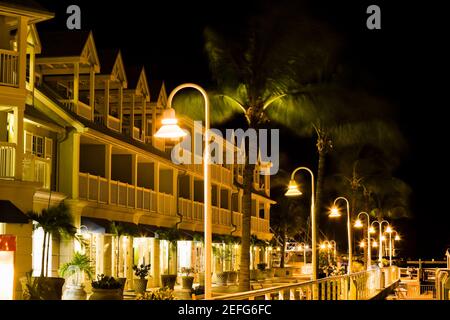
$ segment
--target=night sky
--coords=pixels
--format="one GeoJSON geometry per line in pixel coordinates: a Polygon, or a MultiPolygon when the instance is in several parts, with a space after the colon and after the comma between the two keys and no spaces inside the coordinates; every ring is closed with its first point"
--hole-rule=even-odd
{"type": "MultiPolygon", "coordinates": [[[[448,51],[444,47],[444,25],[443,8],[428,1],[426,6],[413,4],[409,1],[311,1],[310,10],[312,15],[325,21],[346,37],[346,59],[356,74],[363,74],[371,79],[367,84],[368,90],[386,98],[396,107],[397,121],[409,144],[408,151],[395,175],[408,183],[413,189],[411,208],[412,220],[398,222],[399,228],[404,235],[403,251],[408,257],[443,258],[446,246],[450,246],[450,211],[448,202],[447,157],[448,148],[447,133],[448,119],[444,110],[449,104],[445,96],[448,72],[448,51]],[[366,7],[372,4],[380,5],[382,13],[382,30],[368,30],[365,24],[367,16],[366,7]]],[[[38,30],[66,30],[66,7],[71,4],[79,4],[82,12],[82,30],[93,30],[96,43],[99,48],[121,48],[126,65],[144,63],[150,78],[165,80],[170,88],[177,84],[188,81],[198,83],[207,87],[211,82],[207,59],[204,50],[203,30],[207,25],[226,32],[238,30],[251,16],[260,10],[262,1],[227,0],[203,1],[141,1],[131,0],[120,2],[103,1],[48,0],[37,1],[57,15],[54,20],[38,25],[38,30]]],[[[310,162],[314,168],[316,160],[315,149],[303,150],[297,154],[289,147],[301,140],[286,134],[282,138],[281,150],[292,160],[285,169],[289,172],[299,161],[310,162]]]]}

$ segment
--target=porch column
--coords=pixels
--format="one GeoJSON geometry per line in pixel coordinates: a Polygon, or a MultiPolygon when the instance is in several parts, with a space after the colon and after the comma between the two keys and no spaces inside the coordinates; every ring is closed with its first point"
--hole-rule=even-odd
{"type": "Polygon", "coordinates": [[[127,279],[127,289],[129,290],[133,290],[133,262],[133,237],[129,236],[127,237],[128,241],[127,243],[126,262],[126,275],[125,275],[127,279]]]}
{"type": "Polygon", "coordinates": [[[190,191],[191,209],[191,214],[192,220],[194,217],[194,176],[190,175],[189,178],[190,187],[190,191]]]}
{"type": "Polygon", "coordinates": [[[154,147],[155,145],[155,137],[157,122],[157,115],[156,111],[157,107],[158,106],[154,105],[152,107],[152,127],[151,134],[152,138],[151,142],[154,147]]]}
{"type": "Polygon", "coordinates": [[[90,87],[90,91],[89,95],[90,99],[89,99],[91,110],[91,120],[94,121],[95,109],[95,75],[94,66],[91,66],[90,69],[90,82],[89,80],[90,87]]]}
{"type": "Polygon", "coordinates": [[[104,118],[105,124],[108,128],[108,122],[109,108],[110,102],[109,104],[110,99],[109,94],[109,87],[110,83],[109,80],[105,80],[105,84],[104,101],[105,105],[104,106],[104,118]]]}
{"type": "Polygon", "coordinates": [[[18,49],[19,59],[18,63],[19,67],[18,82],[19,88],[25,90],[26,80],[26,64],[27,66],[26,59],[27,38],[28,28],[28,22],[29,18],[21,16],[18,22],[19,26],[18,31],[18,49]]]}
{"type": "Polygon", "coordinates": [[[73,91],[73,96],[74,110],[76,114],[79,114],[78,106],[79,98],[79,63],[75,63],[74,66],[74,72],[73,91]]]}
{"type": "Polygon", "coordinates": [[[30,47],[30,51],[29,74],[29,86],[31,91],[35,90],[34,89],[35,83],[34,85],[35,79],[35,47],[33,46],[30,47]]]}
{"type": "Polygon", "coordinates": [[[106,275],[111,276],[115,273],[113,271],[112,258],[112,250],[113,242],[112,235],[106,235],[105,233],[103,244],[104,242],[103,251],[103,273],[106,275]]]}
{"type": "Polygon", "coordinates": [[[132,167],[132,173],[131,171],[132,179],[132,183],[134,187],[134,208],[137,208],[137,188],[136,190],[137,184],[137,178],[138,160],[138,156],[137,154],[133,154],[131,155],[132,161],[131,159],[132,167]]]}
{"type": "Polygon", "coordinates": [[[160,166],[159,162],[155,162],[154,165],[154,189],[156,196],[155,210],[157,214],[159,211],[159,200],[158,202],[159,196],[159,180],[160,166]]]}
{"type": "Polygon", "coordinates": [[[119,130],[122,134],[122,129],[123,111],[123,85],[122,82],[119,88],[119,112],[118,110],[119,116],[119,130]]]}
{"type": "Polygon", "coordinates": [[[24,110],[26,106],[22,105],[14,108],[14,139],[16,144],[15,159],[15,167],[14,176],[16,180],[22,180],[23,163],[24,147],[24,126],[23,128],[24,120],[24,110]]]}
{"type": "Polygon", "coordinates": [[[134,116],[135,98],[135,94],[132,94],[131,96],[132,104],[131,102],[130,117],[130,129],[131,137],[134,138],[134,122],[135,118],[134,116]]]}
{"type": "Polygon", "coordinates": [[[147,135],[146,131],[147,125],[146,120],[147,122],[146,111],[146,97],[144,94],[142,97],[142,124],[141,126],[143,138],[143,142],[146,143],[146,135],[147,135]]]}
{"type": "Polygon", "coordinates": [[[160,240],[156,238],[153,238],[152,244],[151,257],[151,274],[153,282],[153,287],[159,287],[160,285],[160,240]]]}
{"type": "Polygon", "coordinates": [[[60,163],[59,168],[58,176],[59,180],[59,191],[64,193],[73,199],[78,199],[79,191],[78,187],[79,185],[79,163],[80,141],[80,133],[72,131],[68,133],[68,138],[59,144],[59,153],[58,151],[59,163],[60,163]]]}
{"type": "Polygon", "coordinates": [[[108,143],[105,147],[105,177],[107,180],[107,193],[108,191],[107,198],[108,205],[111,201],[111,190],[110,192],[111,179],[112,155],[112,145],[108,143]]]}

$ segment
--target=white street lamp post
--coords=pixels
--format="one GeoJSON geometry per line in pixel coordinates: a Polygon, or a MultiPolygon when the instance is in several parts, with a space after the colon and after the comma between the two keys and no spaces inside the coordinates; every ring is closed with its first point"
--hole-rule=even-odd
{"type": "Polygon", "coordinates": [[[389,226],[390,226],[389,222],[385,220],[379,221],[376,220],[371,223],[371,226],[375,225],[373,224],[378,224],[379,226],[379,249],[378,247],[379,253],[379,257],[378,259],[380,267],[382,263],[382,256],[383,256],[382,252],[383,248],[382,239],[383,236],[381,235],[383,234],[382,227],[383,223],[385,223],[389,226]]]}
{"type": "Polygon", "coordinates": [[[203,96],[205,104],[205,139],[203,157],[204,194],[204,208],[203,212],[204,216],[204,236],[205,252],[204,256],[205,288],[205,299],[210,299],[212,296],[211,265],[212,243],[212,221],[211,198],[211,191],[210,170],[209,161],[210,163],[209,140],[210,118],[210,107],[208,95],[204,89],[198,85],[191,83],[186,83],[178,86],[171,92],[168,98],[168,109],[165,110],[165,119],[163,119],[163,125],[155,135],[155,137],[168,138],[176,138],[186,135],[177,125],[177,121],[175,117],[175,112],[172,108],[172,101],[175,94],[179,91],[186,88],[192,88],[198,90],[203,96]]]}
{"type": "Polygon", "coordinates": [[[366,215],[367,219],[367,240],[368,238],[367,247],[368,256],[367,259],[367,270],[369,270],[371,266],[371,245],[370,226],[370,217],[368,213],[366,212],[360,212],[357,217],[357,219],[355,223],[355,227],[362,227],[362,224],[359,218],[359,217],[361,214],[366,215]]]}
{"type": "Polygon", "coordinates": [[[317,227],[316,226],[315,203],[314,178],[313,171],[306,167],[297,167],[292,173],[287,192],[284,194],[287,196],[298,196],[303,195],[299,189],[297,184],[294,179],[295,173],[301,170],[307,171],[311,176],[311,208],[310,212],[311,216],[312,241],[312,247],[311,245],[312,255],[312,280],[315,281],[317,280],[317,241],[316,239],[317,235],[316,231],[317,227]]]}
{"type": "Polygon", "coordinates": [[[343,200],[346,202],[347,214],[347,223],[348,243],[348,251],[349,249],[348,256],[348,268],[347,273],[351,275],[352,265],[352,244],[351,229],[351,225],[350,208],[349,201],[344,197],[339,197],[334,200],[333,207],[329,216],[330,218],[339,217],[340,215],[338,208],[337,210],[336,204],[339,200],[343,200]]]}

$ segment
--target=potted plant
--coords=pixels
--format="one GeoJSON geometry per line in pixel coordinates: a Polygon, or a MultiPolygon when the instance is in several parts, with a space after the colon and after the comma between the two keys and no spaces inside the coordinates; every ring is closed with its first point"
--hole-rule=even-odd
{"type": "Polygon", "coordinates": [[[173,290],[176,283],[177,277],[177,273],[171,273],[171,263],[172,259],[176,259],[177,247],[177,242],[180,238],[180,231],[175,227],[170,229],[164,230],[159,230],[157,233],[160,239],[168,241],[168,246],[167,265],[166,274],[161,274],[161,281],[162,287],[167,287],[173,290]]]}
{"type": "Polygon", "coordinates": [[[84,289],[84,275],[91,281],[94,273],[93,269],[91,265],[91,261],[87,255],[79,252],[76,252],[73,257],[72,260],[62,265],[59,271],[60,275],[65,278],[67,277],[69,279],[66,283],[66,289],[62,298],[64,300],[86,300],[87,295],[84,289]]]}
{"type": "Polygon", "coordinates": [[[183,267],[181,268],[182,278],[182,288],[191,290],[194,281],[194,277],[190,275],[195,272],[193,268],[189,268],[183,267]]]}
{"type": "Polygon", "coordinates": [[[146,291],[148,279],[147,281],[146,277],[148,276],[151,266],[150,264],[147,265],[143,264],[139,265],[141,266],[134,265],[133,268],[135,276],[139,277],[139,279],[134,279],[134,289],[136,293],[142,293],[146,291]]]}
{"type": "Polygon", "coordinates": [[[217,283],[221,285],[227,285],[229,272],[223,270],[225,269],[224,262],[229,260],[231,256],[231,251],[227,245],[223,244],[219,246],[213,246],[213,253],[215,257],[219,260],[219,263],[221,267],[221,271],[216,273],[216,275],[217,283]]]}
{"type": "Polygon", "coordinates": [[[103,274],[97,276],[97,280],[92,281],[92,294],[89,298],[89,300],[123,300],[122,289],[122,284],[112,277],[106,276],[103,274]]]}
{"type": "MultiPolygon", "coordinates": [[[[65,280],[64,278],[48,276],[48,262],[51,256],[50,249],[50,243],[53,238],[63,238],[70,239],[77,238],[81,243],[81,240],[76,236],[77,230],[73,223],[73,218],[69,209],[62,201],[59,205],[54,206],[50,206],[39,213],[31,211],[27,213],[28,217],[36,222],[34,226],[35,229],[42,228],[44,233],[42,249],[41,264],[41,270],[40,279],[35,282],[38,290],[42,291],[42,298],[46,300],[61,300],[62,294],[62,290],[65,280]],[[51,290],[46,290],[48,286],[51,290]]],[[[23,288],[24,291],[28,290],[26,284],[23,288]]]]}
{"type": "Polygon", "coordinates": [[[139,294],[136,296],[136,300],[174,300],[175,298],[174,294],[172,289],[166,288],[160,288],[150,292],[144,292],[143,294],[139,294]]]}
{"type": "Polygon", "coordinates": [[[258,263],[257,266],[257,272],[256,276],[258,280],[262,280],[265,279],[265,272],[267,264],[265,263],[258,263]]]}

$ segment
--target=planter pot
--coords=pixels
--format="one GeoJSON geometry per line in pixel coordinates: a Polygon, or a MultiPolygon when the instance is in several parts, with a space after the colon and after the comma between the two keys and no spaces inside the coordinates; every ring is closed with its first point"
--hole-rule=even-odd
{"type": "Polygon", "coordinates": [[[85,290],[84,291],[84,286],[80,285],[67,285],[61,300],[86,300],[87,298],[87,294],[85,290]]]}
{"type": "Polygon", "coordinates": [[[176,283],[177,275],[161,275],[161,283],[162,287],[167,287],[173,290],[176,283]]]}
{"type": "Polygon", "coordinates": [[[205,274],[204,272],[200,272],[199,274],[198,272],[198,281],[200,286],[204,286],[205,282],[205,274]]]}
{"type": "Polygon", "coordinates": [[[122,300],[123,298],[122,293],[122,289],[96,289],[92,288],[92,294],[89,298],[89,300],[122,300]]]}
{"type": "Polygon", "coordinates": [[[142,293],[146,291],[148,280],[146,279],[134,279],[134,289],[135,293],[142,293]]]}
{"type": "Polygon", "coordinates": [[[236,284],[237,282],[238,272],[234,271],[230,271],[229,273],[228,271],[228,277],[227,282],[230,284],[236,284]]]}
{"type": "Polygon", "coordinates": [[[122,298],[123,294],[123,293],[127,279],[128,278],[116,278],[117,282],[119,282],[121,285],[120,292],[122,298]]]}
{"type": "Polygon", "coordinates": [[[32,277],[32,281],[36,284],[35,289],[31,293],[27,284],[26,277],[21,280],[22,284],[23,294],[24,299],[31,300],[61,300],[62,296],[62,290],[65,280],[64,278],[52,277],[32,277]]]}
{"type": "Polygon", "coordinates": [[[185,289],[192,289],[192,286],[194,281],[194,277],[192,276],[183,276],[182,279],[182,288],[185,289]]]}
{"type": "Polygon", "coordinates": [[[222,273],[217,273],[217,275],[216,273],[217,283],[221,285],[225,285],[227,284],[228,276],[228,272],[220,272],[222,273]]]}

